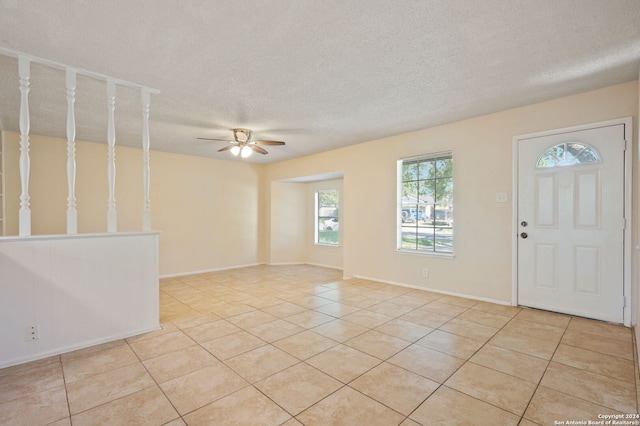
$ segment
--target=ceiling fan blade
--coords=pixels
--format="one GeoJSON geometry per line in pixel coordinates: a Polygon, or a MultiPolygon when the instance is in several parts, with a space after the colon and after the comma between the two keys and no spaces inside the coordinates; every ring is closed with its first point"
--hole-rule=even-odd
{"type": "Polygon", "coordinates": [[[218,150],[218,152],[221,152],[226,151],[231,149],[235,146],[237,146],[238,145],[234,143],[229,145],[228,145],[218,150]]]}
{"type": "Polygon", "coordinates": [[[203,140],[219,141],[226,142],[235,142],[227,139],[205,138],[199,137],[196,139],[203,140]]]}
{"type": "Polygon", "coordinates": [[[285,142],[279,141],[261,140],[257,141],[253,141],[252,143],[259,145],[285,145],[285,142]]]}
{"type": "Polygon", "coordinates": [[[245,145],[249,147],[253,150],[253,151],[262,154],[268,154],[268,152],[262,148],[252,143],[245,145]]]}

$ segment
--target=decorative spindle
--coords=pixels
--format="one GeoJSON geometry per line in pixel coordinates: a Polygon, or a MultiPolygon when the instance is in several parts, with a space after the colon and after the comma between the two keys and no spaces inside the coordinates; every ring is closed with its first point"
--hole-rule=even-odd
{"type": "Polygon", "coordinates": [[[75,105],[76,79],[76,71],[70,68],[66,68],[66,88],[68,112],[67,117],[67,174],[68,185],[67,224],[67,234],[77,234],[77,215],[75,191],[76,171],[76,167],[75,154],[76,150],[75,145],[76,132],[74,103],[75,105]]]}
{"type": "Polygon", "coordinates": [[[108,166],[107,170],[108,178],[108,186],[109,192],[107,218],[107,232],[117,232],[117,216],[115,196],[115,177],[116,173],[115,164],[115,107],[116,87],[114,79],[107,79],[107,86],[108,121],[107,137],[108,147],[108,166]]]}
{"type": "Polygon", "coordinates": [[[19,167],[21,183],[20,209],[19,212],[19,236],[27,236],[31,235],[31,213],[29,200],[30,200],[28,189],[29,185],[30,166],[29,147],[29,142],[30,122],[28,98],[30,79],[30,59],[21,55],[18,59],[19,76],[21,100],[19,124],[20,132],[20,158],[19,167]]]}
{"type": "Polygon", "coordinates": [[[150,146],[149,125],[150,99],[150,92],[148,88],[142,88],[141,94],[142,96],[142,107],[143,129],[142,137],[143,157],[143,182],[144,198],[143,205],[142,228],[143,231],[151,231],[151,222],[150,199],[149,189],[150,187],[150,155],[149,150],[150,146]]]}

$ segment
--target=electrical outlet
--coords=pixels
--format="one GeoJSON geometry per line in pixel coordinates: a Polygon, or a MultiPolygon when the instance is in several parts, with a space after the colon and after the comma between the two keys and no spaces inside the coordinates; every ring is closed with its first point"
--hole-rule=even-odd
{"type": "Polygon", "coordinates": [[[422,275],[425,279],[426,278],[430,275],[429,274],[428,268],[423,268],[422,271],[422,275]]]}
{"type": "Polygon", "coordinates": [[[506,203],[508,200],[508,194],[505,192],[500,192],[496,193],[496,202],[501,203],[506,203]]]}
{"type": "Polygon", "coordinates": [[[29,327],[28,327],[26,331],[27,333],[27,340],[32,341],[39,340],[40,336],[39,335],[39,326],[37,325],[33,325],[29,327]]]}

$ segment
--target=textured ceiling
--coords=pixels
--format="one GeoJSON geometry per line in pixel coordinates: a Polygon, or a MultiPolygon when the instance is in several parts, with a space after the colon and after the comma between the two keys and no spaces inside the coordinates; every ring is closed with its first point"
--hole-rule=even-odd
{"type": "MultiPolygon", "coordinates": [[[[268,147],[268,156],[252,155],[248,162],[275,162],[637,79],[640,63],[640,0],[393,0],[217,0],[213,1],[141,0],[0,0],[0,46],[159,89],[160,93],[151,97],[151,149],[232,160],[230,152],[216,153],[225,143],[198,141],[197,137],[230,138],[232,127],[252,128],[255,138],[287,141],[287,146],[268,147]]],[[[30,95],[32,133],[65,137],[66,107],[63,72],[33,64],[30,95]]],[[[106,91],[104,82],[84,77],[78,79],[77,108],[78,140],[106,141],[106,91]]],[[[116,105],[117,145],[141,146],[140,95],[132,89],[119,86],[116,105]]],[[[0,55],[0,129],[18,131],[19,96],[16,58],[0,55]]]]}

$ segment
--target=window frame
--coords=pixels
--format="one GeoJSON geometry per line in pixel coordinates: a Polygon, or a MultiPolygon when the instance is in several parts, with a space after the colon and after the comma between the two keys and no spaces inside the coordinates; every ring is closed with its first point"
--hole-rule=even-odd
{"type": "Polygon", "coordinates": [[[339,225],[340,221],[340,191],[337,189],[323,189],[315,191],[314,201],[315,199],[314,220],[314,244],[319,246],[332,247],[340,247],[340,227],[336,230],[337,234],[337,240],[335,243],[320,241],[320,226],[324,221],[336,217],[339,225]],[[337,196],[337,201],[335,205],[320,205],[320,193],[335,193],[337,196]],[[330,208],[334,206],[337,212],[337,216],[332,216],[320,215],[320,208],[330,208]]]}
{"type": "Polygon", "coordinates": [[[402,158],[397,161],[397,197],[396,220],[396,252],[403,254],[451,258],[455,258],[455,228],[453,219],[454,211],[454,194],[455,190],[454,175],[454,154],[452,150],[449,150],[409,157],[402,158]],[[403,202],[403,190],[405,182],[412,182],[404,180],[403,172],[403,168],[405,164],[413,162],[420,164],[421,161],[436,161],[439,159],[451,159],[451,171],[450,176],[444,177],[438,177],[434,168],[434,178],[421,179],[418,173],[416,182],[424,181],[433,180],[435,189],[437,179],[450,179],[451,190],[450,201],[445,203],[435,199],[430,202],[422,202],[416,197],[416,203],[409,203],[403,202]],[[403,209],[410,205],[415,206],[418,211],[420,207],[424,208],[423,212],[427,212],[429,207],[431,217],[426,216],[425,223],[431,218],[433,224],[424,226],[418,225],[420,212],[416,212],[415,222],[416,248],[403,247],[403,226],[407,227],[403,220],[403,209]],[[444,228],[451,228],[451,240],[450,251],[442,251],[437,249],[435,230],[444,228]],[[420,249],[417,241],[420,229],[430,229],[434,234],[434,240],[432,248],[426,249],[420,249]],[[451,224],[437,226],[437,220],[436,213],[438,205],[447,205],[447,210],[452,213],[447,219],[451,224]]]}

